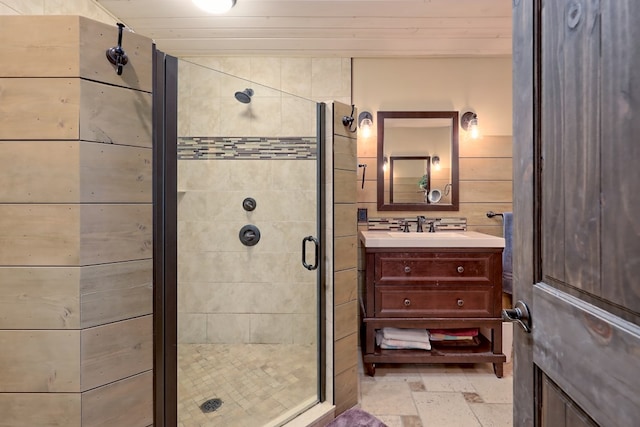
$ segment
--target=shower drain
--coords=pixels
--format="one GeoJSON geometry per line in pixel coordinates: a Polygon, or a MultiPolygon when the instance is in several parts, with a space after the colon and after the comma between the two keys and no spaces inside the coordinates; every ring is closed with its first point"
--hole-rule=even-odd
{"type": "Polygon", "coordinates": [[[200,405],[200,409],[201,409],[203,413],[208,413],[213,412],[220,408],[223,402],[221,399],[217,398],[213,398],[206,401],[202,404],[200,405]]]}

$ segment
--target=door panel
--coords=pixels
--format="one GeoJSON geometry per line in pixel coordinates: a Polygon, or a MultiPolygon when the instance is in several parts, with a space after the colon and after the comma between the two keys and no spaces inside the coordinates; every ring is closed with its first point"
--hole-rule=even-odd
{"type": "Polygon", "coordinates": [[[533,334],[528,336],[520,331],[514,335],[515,360],[514,371],[514,426],[569,426],[573,425],[634,426],[640,417],[640,386],[636,380],[640,368],[640,243],[640,167],[639,121],[640,107],[640,50],[636,47],[640,32],[634,24],[640,20],[640,4],[631,0],[611,2],[599,0],[514,0],[514,225],[514,297],[528,304],[531,312],[533,334]]]}
{"type": "Polygon", "coordinates": [[[558,427],[562,426],[573,427],[596,427],[597,425],[586,413],[575,406],[565,393],[546,376],[542,375],[541,386],[542,400],[541,423],[542,427],[558,427]]]}
{"type": "Polygon", "coordinates": [[[542,117],[543,197],[542,201],[543,239],[543,258],[544,280],[562,282],[591,293],[600,294],[599,251],[600,238],[599,169],[599,68],[597,64],[599,57],[599,0],[557,0],[543,2],[542,15],[542,83],[541,87],[542,117]]]}
{"type": "Polygon", "coordinates": [[[636,0],[604,1],[602,12],[602,122],[601,129],[602,139],[601,160],[603,173],[601,186],[604,214],[602,218],[602,229],[606,236],[602,245],[602,269],[606,284],[603,288],[603,297],[636,313],[640,312],[640,287],[637,282],[640,275],[640,217],[637,210],[640,205],[640,170],[638,163],[640,156],[640,145],[637,140],[640,133],[640,50],[637,43],[640,38],[640,28],[637,24],[640,19],[640,3],[636,0]]]}
{"type": "Polygon", "coordinates": [[[637,358],[640,353],[640,327],[624,320],[577,298],[544,284],[536,284],[533,293],[533,301],[537,315],[534,319],[533,338],[535,344],[533,348],[534,363],[581,407],[586,409],[592,417],[602,425],[609,425],[610,420],[618,420],[616,425],[633,425],[640,417],[640,384],[636,380],[638,364],[637,358]]]}

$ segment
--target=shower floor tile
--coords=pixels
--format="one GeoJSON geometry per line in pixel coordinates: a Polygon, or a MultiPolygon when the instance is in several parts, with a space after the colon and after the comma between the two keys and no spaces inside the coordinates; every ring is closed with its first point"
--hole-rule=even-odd
{"type": "Polygon", "coordinates": [[[255,427],[265,425],[304,402],[314,398],[317,392],[316,346],[272,344],[179,344],[178,349],[178,415],[180,427],[205,427],[214,426],[255,427]],[[203,413],[199,406],[206,401],[215,398],[223,400],[222,406],[214,412],[203,413]]]}

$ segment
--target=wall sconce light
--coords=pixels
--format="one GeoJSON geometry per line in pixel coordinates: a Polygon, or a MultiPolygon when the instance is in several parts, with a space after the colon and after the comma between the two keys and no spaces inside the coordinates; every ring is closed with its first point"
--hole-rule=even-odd
{"type": "Polygon", "coordinates": [[[364,111],[359,114],[358,119],[359,126],[361,130],[361,134],[363,138],[368,138],[371,134],[373,122],[372,119],[373,118],[371,113],[367,111],[364,111]]]}
{"type": "Polygon", "coordinates": [[[463,113],[461,120],[461,126],[468,134],[472,139],[478,139],[480,135],[478,124],[478,119],[477,114],[470,111],[463,113]]]}
{"type": "Polygon", "coordinates": [[[220,14],[225,13],[235,6],[237,0],[192,0],[195,5],[204,11],[208,13],[215,14],[220,14]]]}
{"type": "Polygon", "coordinates": [[[342,119],[342,124],[346,127],[348,128],[349,132],[355,132],[357,129],[357,125],[356,123],[356,128],[352,129],[351,130],[351,126],[355,120],[353,116],[355,109],[355,105],[352,105],[352,109],[350,115],[348,116],[343,116],[342,119]]]}
{"type": "Polygon", "coordinates": [[[383,170],[385,173],[388,169],[388,158],[389,157],[385,156],[383,158],[383,170]]]}
{"type": "Polygon", "coordinates": [[[440,160],[439,156],[432,156],[432,157],[431,161],[434,166],[434,169],[437,171],[441,170],[440,160]]]}

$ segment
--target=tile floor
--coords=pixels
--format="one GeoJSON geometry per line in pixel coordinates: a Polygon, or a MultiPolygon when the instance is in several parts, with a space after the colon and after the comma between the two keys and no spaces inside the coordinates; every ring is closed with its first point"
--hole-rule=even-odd
{"type": "MultiPolygon", "coordinates": [[[[315,365],[308,364],[316,348],[275,345],[242,345],[180,344],[178,349],[179,365],[179,427],[206,427],[211,426],[254,427],[270,425],[275,417],[290,410],[295,411],[315,397],[315,365]],[[205,400],[218,397],[224,402],[218,411],[205,414],[198,408],[205,400]]],[[[512,427],[512,364],[504,364],[504,378],[496,378],[491,364],[458,365],[390,364],[377,364],[375,377],[367,377],[360,362],[359,406],[377,417],[391,427],[512,427]]]]}
{"type": "Polygon", "coordinates": [[[316,400],[317,392],[316,365],[313,361],[316,350],[314,346],[257,344],[179,344],[178,349],[178,427],[253,427],[271,425],[277,419],[290,412],[294,412],[316,400]],[[221,399],[223,403],[215,412],[204,413],[200,408],[201,403],[213,398],[221,399]]]}
{"type": "Polygon", "coordinates": [[[360,408],[374,415],[390,427],[512,427],[512,387],[513,383],[512,362],[504,365],[504,378],[496,378],[491,364],[450,365],[438,364],[429,365],[417,364],[377,364],[375,377],[367,376],[360,365],[360,408]]]}

